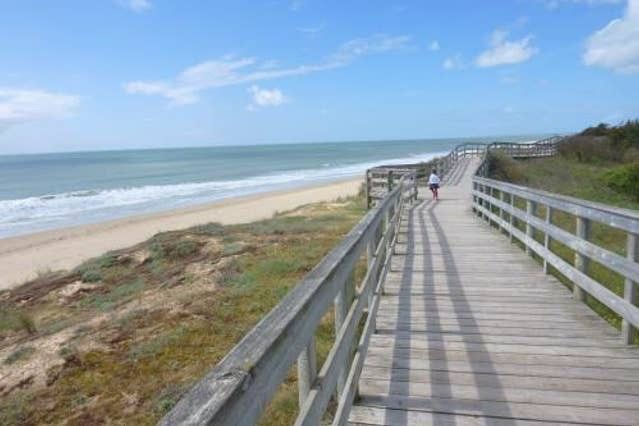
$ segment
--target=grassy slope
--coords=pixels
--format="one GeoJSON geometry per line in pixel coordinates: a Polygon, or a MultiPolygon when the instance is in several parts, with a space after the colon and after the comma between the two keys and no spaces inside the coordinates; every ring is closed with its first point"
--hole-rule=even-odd
{"type": "MultiPolygon", "coordinates": [[[[604,182],[603,175],[618,164],[610,162],[585,163],[560,156],[551,158],[517,161],[505,161],[501,168],[511,168],[501,175],[511,176],[511,181],[531,187],[593,201],[625,208],[639,209],[639,202],[631,196],[611,190],[604,182]]],[[[594,223],[591,231],[591,240],[597,244],[614,252],[625,256],[626,233],[594,223]]],[[[623,279],[617,274],[595,262],[590,262],[587,274],[607,287],[618,295],[623,297],[623,279]]],[[[620,318],[606,307],[589,296],[587,302],[590,307],[616,327],[620,328],[620,318]]],[[[553,223],[571,233],[575,233],[575,217],[558,211],[553,216],[553,223]]],[[[551,250],[569,263],[574,263],[574,251],[553,240],[550,245],[551,250]]],[[[571,283],[551,267],[551,272],[570,288],[571,283]]],[[[541,218],[545,218],[546,211],[541,207],[536,214],[541,218]]],[[[537,231],[534,237],[543,244],[543,234],[537,231]]],[[[525,209],[523,201],[517,199],[518,208],[525,209]]],[[[524,230],[524,223],[517,223],[519,229],[524,230]]]]}
{"type": "MultiPolygon", "coordinates": [[[[73,272],[42,277],[18,289],[0,294],[0,378],[10,371],[22,373],[21,379],[10,386],[0,384],[0,424],[38,424],[49,423],[90,424],[108,422],[135,424],[153,424],[176,403],[179,396],[221,359],[236,342],[261,318],[347,233],[364,213],[362,199],[356,198],[339,202],[310,205],[265,221],[235,226],[206,225],[184,231],[159,234],[143,244],[89,261],[73,272]]],[[[291,423],[297,411],[297,392],[295,377],[292,373],[267,411],[263,424],[291,423]]],[[[318,354],[321,361],[326,355],[334,337],[331,318],[327,317],[318,331],[318,354]]]]}

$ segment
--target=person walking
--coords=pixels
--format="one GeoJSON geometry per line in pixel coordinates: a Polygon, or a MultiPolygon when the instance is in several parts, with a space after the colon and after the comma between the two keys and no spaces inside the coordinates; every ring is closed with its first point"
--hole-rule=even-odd
{"type": "Polygon", "coordinates": [[[428,182],[429,187],[433,195],[433,199],[435,200],[439,200],[438,195],[438,190],[440,186],[441,181],[435,169],[433,169],[431,174],[430,175],[428,182]]]}

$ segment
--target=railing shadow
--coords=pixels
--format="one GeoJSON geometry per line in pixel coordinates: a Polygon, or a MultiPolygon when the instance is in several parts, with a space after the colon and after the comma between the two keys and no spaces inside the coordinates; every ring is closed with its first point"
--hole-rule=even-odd
{"type": "MultiPolygon", "coordinates": [[[[472,314],[471,305],[465,294],[456,260],[445,232],[435,212],[441,204],[435,203],[426,211],[443,255],[442,257],[446,274],[446,282],[448,290],[455,290],[451,300],[453,309],[458,319],[464,312],[464,327],[473,330],[478,330],[477,334],[473,334],[474,338],[470,341],[467,334],[463,332],[461,324],[459,333],[465,346],[471,344],[476,350],[466,350],[466,357],[470,365],[478,394],[479,400],[503,401],[503,407],[499,414],[500,420],[500,425],[516,425],[515,420],[509,420],[511,414],[502,384],[481,334],[481,329],[472,314]],[[482,353],[479,357],[477,352],[482,353]]],[[[458,402],[459,406],[481,414],[481,404],[470,402],[458,402]]],[[[495,413],[487,413],[486,417],[495,417],[495,413]]],[[[425,299],[434,294],[426,292],[425,299]]],[[[428,342],[430,346],[431,338],[429,334],[428,342]]],[[[431,285],[430,289],[435,290],[431,285]]]]}

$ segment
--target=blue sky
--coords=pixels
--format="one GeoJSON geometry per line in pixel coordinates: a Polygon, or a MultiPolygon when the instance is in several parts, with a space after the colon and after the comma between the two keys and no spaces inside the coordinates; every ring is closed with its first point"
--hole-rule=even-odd
{"type": "Polygon", "coordinates": [[[78,150],[407,138],[427,138],[561,132],[571,132],[600,121],[615,122],[639,116],[639,0],[577,0],[405,1],[359,0],[345,1],[293,0],[267,1],[87,0],[0,0],[0,154],[78,150]]]}

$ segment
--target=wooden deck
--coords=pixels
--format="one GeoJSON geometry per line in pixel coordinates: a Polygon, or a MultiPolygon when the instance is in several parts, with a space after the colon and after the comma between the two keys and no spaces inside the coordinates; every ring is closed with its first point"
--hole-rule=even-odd
{"type": "Polygon", "coordinates": [[[372,335],[359,382],[359,396],[351,410],[349,420],[351,424],[382,425],[522,425],[571,424],[639,425],[639,349],[622,344],[618,332],[584,305],[574,300],[571,293],[522,251],[471,212],[471,179],[479,159],[460,161],[443,187],[440,202],[430,201],[430,194],[422,194],[424,200],[407,213],[385,283],[376,321],[376,332],[372,335]]]}

